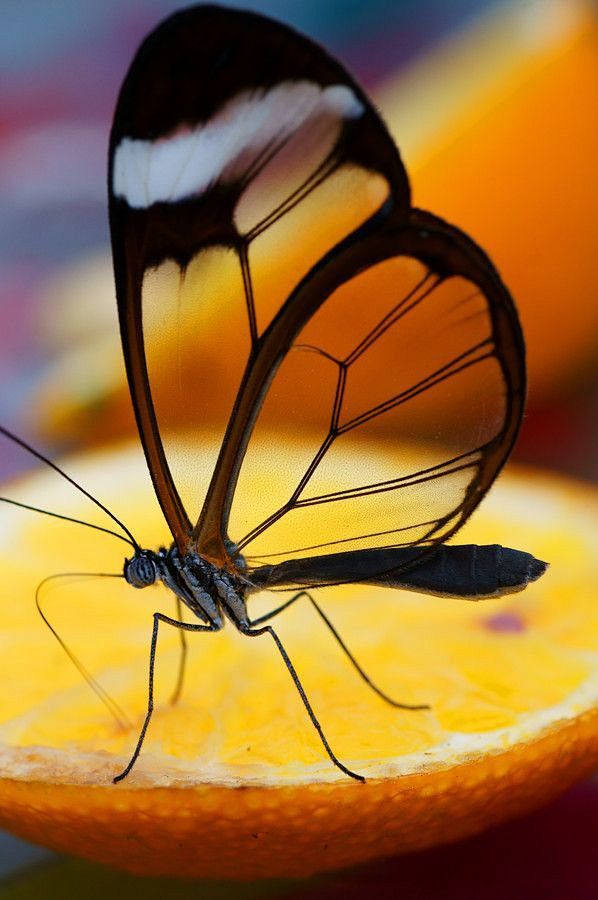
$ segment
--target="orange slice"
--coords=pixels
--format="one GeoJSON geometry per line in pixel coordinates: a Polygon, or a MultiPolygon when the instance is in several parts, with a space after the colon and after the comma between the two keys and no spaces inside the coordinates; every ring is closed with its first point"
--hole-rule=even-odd
{"type": "MultiPolygon", "coordinates": [[[[598,499],[591,489],[529,471],[503,478],[460,536],[463,542],[501,542],[526,549],[552,563],[548,573],[525,591],[502,599],[475,603],[359,586],[321,590],[320,602],[366,670],[382,688],[407,703],[429,702],[431,711],[409,712],[388,707],[361,682],[310,608],[299,604],[278,618],[277,627],[334,750],[345,763],[366,776],[366,784],[352,782],[329,764],[271,640],[247,640],[230,628],[219,634],[190,636],[190,660],[182,700],[170,706],[178,659],[177,634],[163,631],[158,648],[157,706],[141,756],[131,775],[116,787],[110,782],[131,754],[144,712],[152,611],[174,612],[172,597],[160,587],[136,591],[117,579],[71,579],[41,592],[43,609],[66,643],[131,719],[130,727],[119,727],[76,670],[35,612],[33,592],[42,578],[56,572],[120,572],[126,546],[108,535],[10,507],[2,509],[2,682],[0,709],[0,824],[31,841],[137,873],[228,878],[300,876],[459,839],[542,804],[591,771],[598,759],[598,619],[596,611],[598,499]]],[[[68,461],[68,470],[122,518],[141,542],[153,547],[168,539],[138,449],[123,448],[68,461]]],[[[9,488],[13,499],[105,524],[91,504],[45,470],[9,488]]],[[[205,436],[191,448],[201,463],[193,480],[205,485],[217,447],[205,436]]],[[[253,478],[257,503],[280,476],[256,456],[253,478]]],[[[269,609],[277,597],[257,597],[252,610],[269,609]]],[[[302,452],[299,442],[286,444],[287,455],[302,452]]]]}

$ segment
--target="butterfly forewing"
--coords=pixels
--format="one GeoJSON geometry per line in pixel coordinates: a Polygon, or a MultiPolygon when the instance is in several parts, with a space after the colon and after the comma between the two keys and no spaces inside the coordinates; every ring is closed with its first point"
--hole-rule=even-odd
{"type": "MultiPolygon", "coordinates": [[[[177,457],[168,441],[171,426],[206,427],[223,438],[239,387],[266,330],[295,287],[326,253],[384,207],[408,212],[409,186],[396,149],[369,101],[343,68],[316,45],[283,26],[252,14],[207,6],[194,8],[173,16],[144,42],[123,85],[113,126],[110,151],[110,209],[117,292],[128,375],[144,447],[158,496],[176,542],[184,549],[201,507],[202,489],[193,473],[193,460],[177,457]],[[182,484],[196,487],[181,496],[182,484]]],[[[211,537],[211,556],[223,557],[222,536],[211,537]]],[[[210,505],[212,522],[224,515],[221,498],[210,505]]]]}

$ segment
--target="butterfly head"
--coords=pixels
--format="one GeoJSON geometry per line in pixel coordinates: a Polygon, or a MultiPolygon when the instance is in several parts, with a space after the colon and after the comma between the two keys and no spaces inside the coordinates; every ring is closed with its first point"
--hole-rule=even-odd
{"type": "Polygon", "coordinates": [[[146,551],[142,550],[136,552],[134,556],[130,559],[125,559],[124,570],[124,576],[127,582],[134,587],[141,588],[154,584],[158,575],[154,555],[151,551],[146,551]]]}

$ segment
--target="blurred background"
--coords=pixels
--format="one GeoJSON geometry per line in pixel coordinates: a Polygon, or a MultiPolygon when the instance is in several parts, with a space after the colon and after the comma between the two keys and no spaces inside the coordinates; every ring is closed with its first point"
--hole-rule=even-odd
{"type": "MultiPolygon", "coordinates": [[[[596,7],[580,0],[518,0],[514,2],[373,0],[367,4],[329,0],[299,3],[262,1],[248,6],[280,17],[321,41],[353,70],[376,99],[398,143],[412,181],[414,202],[464,229],[489,253],[518,303],[528,347],[529,385],[528,413],[515,457],[594,480],[596,475],[598,305],[596,301],[598,185],[594,164],[598,156],[598,27],[596,7]]],[[[164,0],[25,2],[2,4],[0,38],[1,91],[0,186],[3,213],[0,240],[1,379],[0,420],[54,453],[130,433],[133,426],[118,343],[106,213],[106,145],[115,98],[135,48],[147,32],[180,4],[164,0]]],[[[0,447],[0,476],[4,478],[32,462],[14,447],[0,447]]]]}
{"type": "MultiPolygon", "coordinates": [[[[491,256],[518,303],[528,346],[529,405],[515,459],[594,481],[598,478],[598,228],[598,116],[598,12],[595,5],[581,0],[521,0],[494,2],[471,0],[278,0],[242,4],[285,20],[323,43],[355,73],[376,101],[395,136],[412,181],[414,204],[428,209],[466,230],[491,256]]],[[[0,421],[54,456],[133,432],[120,354],[110,262],[106,202],[106,152],[111,116],[119,86],[140,39],[165,16],[182,5],[172,0],[4,0],[0,6],[0,322],[0,421]]],[[[27,469],[33,461],[5,440],[0,447],[0,480],[27,469]]],[[[0,864],[6,872],[38,855],[9,838],[0,849],[0,864]]]]}

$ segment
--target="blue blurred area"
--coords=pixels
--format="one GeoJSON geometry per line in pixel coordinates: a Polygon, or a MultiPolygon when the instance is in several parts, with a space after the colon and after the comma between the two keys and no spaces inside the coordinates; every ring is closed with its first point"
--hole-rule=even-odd
{"type": "MultiPolygon", "coordinates": [[[[45,0],[23,0],[16,5],[3,4],[0,37],[0,73],[29,71],[51,63],[58,56],[68,55],[74,47],[93,46],[102,35],[117,34],[121,23],[139,23],[141,36],[165,16],[185,5],[171,0],[148,0],[123,3],[118,0],[61,0],[60,4],[50,3],[45,0]]],[[[359,0],[304,0],[300,4],[294,0],[250,0],[246,3],[224,5],[258,11],[280,19],[305,31],[334,49],[382,29],[396,31],[401,52],[412,53],[418,50],[398,34],[402,28],[407,35],[419,34],[421,42],[432,41],[441,33],[460,25],[468,15],[495,4],[473,0],[371,0],[366,4],[359,0]]]]}
{"type": "Polygon", "coordinates": [[[0,833],[0,880],[19,871],[52,859],[54,856],[51,852],[27,843],[6,833],[0,833]]]}

